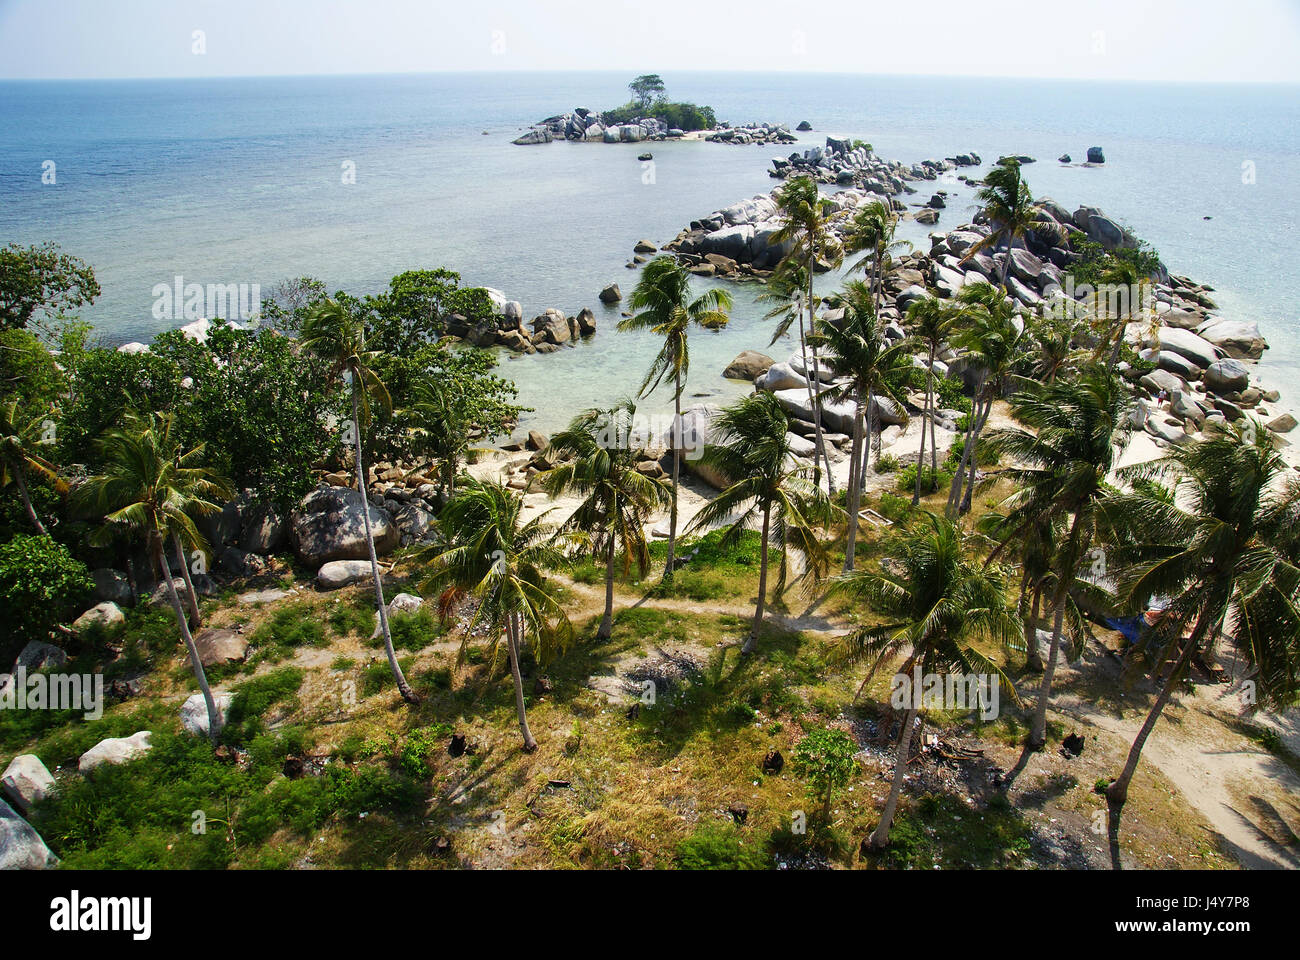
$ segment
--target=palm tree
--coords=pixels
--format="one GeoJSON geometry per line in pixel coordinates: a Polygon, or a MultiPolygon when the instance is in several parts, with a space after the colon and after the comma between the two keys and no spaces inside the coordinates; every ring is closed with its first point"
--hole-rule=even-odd
{"type": "Polygon", "coordinates": [[[46,528],[33,507],[26,482],[26,474],[29,470],[53,483],[58,492],[65,493],[68,485],[59,477],[56,466],[35,452],[35,447],[44,442],[45,424],[49,417],[28,418],[20,415],[17,399],[12,399],[0,406],[0,489],[12,481],[18,492],[28,518],[41,536],[47,535],[46,528]]]}
{"type": "Polygon", "coordinates": [[[1104,499],[1112,492],[1106,479],[1128,436],[1128,412],[1133,402],[1125,384],[1111,371],[1093,367],[1082,372],[1076,381],[1062,381],[1017,393],[1012,398],[1013,416],[1026,427],[1008,427],[995,431],[989,438],[999,452],[1009,454],[1017,465],[1008,471],[1018,488],[1006,501],[1003,548],[1020,537],[1042,535],[1035,525],[1045,528],[1054,543],[1052,571],[1052,637],[1027,745],[1028,750],[1038,750],[1045,744],[1047,709],[1072,587],[1076,584],[1078,568],[1098,534],[1100,513],[1104,499]],[[1065,526],[1068,517],[1068,530],[1055,531],[1055,523],[1065,526]]]}
{"type": "Polygon", "coordinates": [[[1106,324],[1097,354],[1098,359],[1109,350],[1111,367],[1118,364],[1124,342],[1126,328],[1140,306],[1140,302],[1147,279],[1133,260],[1112,258],[1109,266],[1102,277],[1103,283],[1109,286],[1112,292],[1107,295],[1106,305],[1107,309],[1106,324]],[[1109,316],[1111,306],[1116,308],[1116,316],[1109,316]],[[1139,303],[1133,303],[1134,296],[1138,298],[1139,303]]]}
{"type": "Polygon", "coordinates": [[[1121,479],[1135,483],[1134,492],[1114,496],[1104,511],[1122,545],[1114,553],[1124,568],[1118,578],[1131,609],[1143,609],[1156,596],[1171,598],[1160,622],[1140,638],[1136,656],[1156,665],[1155,674],[1170,660],[1174,662],[1134,741],[1121,774],[1107,785],[1108,827],[1113,865],[1119,869],[1119,826],[1128,791],[1143,749],[1176,686],[1182,681],[1195,651],[1213,645],[1220,632],[1229,636],[1254,671],[1259,706],[1282,708],[1294,705],[1300,690],[1300,485],[1290,478],[1273,434],[1256,420],[1230,426],[1223,434],[1172,448],[1162,459],[1121,470],[1121,479]],[[1147,484],[1172,478],[1174,497],[1147,484]]]}
{"type": "MultiPolygon", "coordinates": [[[[674,413],[674,430],[679,430],[681,421],[681,398],[689,371],[688,333],[692,325],[714,330],[726,324],[733,300],[728,292],[717,288],[711,289],[695,299],[690,298],[690,275],[672,256],[660,256],[647,264],[630,300],[634,315],[619,322],[619,331],[648,330],[663,338],[663,345],[653,361],[638,394],[644,398],[667,378],[673,385],[674,413]]],[[[672,456],[672,486],[668,545],[664,581],[671,584],[674,575],[681,451],[673,443],[672,456]]]]}
{"type": "Polygon", "coordinates": [[[922,420],[921,444],[918,451],[916,483],[912,503],[914,507],[920,502],[925,454],[925,429],[928,421],[930,430],[932,473],[937,476],[937,454],[934,422],[936,413],[934,369],[937,354],[949,337],[957,323],[965,317],[965,310],[960,306],[931,297],[915,300],[909,307],[907,312],[913,339],[925,346],[928,352],[924,409],[922,420]]]}
{"type": "Polygon", "coordinates": [[[537,663],[544,664],[570,644],[574,632],[562,605],[549,588],[544,571],[563,562],[564,552],[557,544],[555,528],[545,522],[545,513],[525,523],[523,499],[499,483],[470,479],[444,507],[438,521],[447,542],[438,554],[432,548],[423,555],[431,558],[419,588],[426,593],[440,593],[440,607],[444,613],[453,609],[458,601],[467,596],[476,601],[475,611],[463,635],[461,656],[474,629],[483,624],[492,630],[494,660],[501,636],[505,637],[524,752],[533,752],[538,745],[528,726],[520,662],[522,648],[531,641],[537,663]]]}
{"type": "Polygon", "coordinates": [[[460,392],[455,381],[449,377],[431,376],[414,384],[412,391],[413,402],[405,412],[421,443],[421,448],[433,459],[441,463],[438,475],[439,491],[449,497],[455,493],[455,480],[461,464],[470,449],[469,437],[471,425],[465,413],[460,392]]]}
{"type": "Polygon", "coordinates": [[[807,477],[806,469],[798,466],[791,455],[787,416],[776,397],[763,391],[743,398],[719,413],[712,422],[716,445],[708,448],[703,455],[706,462],[733,483],[701,509],[688,528],[688,533],[729,521],[723,544],[735,543],[744,529],[758,525],[760,532],[760,573],[756,609],[751,631],[742,648],[742,653],[753,652],[764,617],[767,585],[769,541],[779,543],[781,556],[776,593],[781,594],[786,586],[788,549],[793,548],[803,553],[807,573],[815,579],[822,576],[830,560],[816,528],[827,528],[837,514],[827,494],[807,477]]]}
{"type": "Polygon", "coordinates": [[[178,554],[192,605],[197,606],[185,559],[187,547],[208,550],[192,516],[221,510],[216,500],[232,495],[228,483],[202,464],[204,449],[201,445],[185,451],[175,434],[173,415],[152,414],[142,420],[130,419],[122,428],[108,432],[100,443],[104,472],[89,478],[73,494],[79,507],[105,519],[106,525],[94,534],[91,542],[104,543],[117,529],[125,529],[144,535],[148,554],[163,581],[207,709],[210,737],[215,747],[222,725],[166,556],[164,544],[169,541],[178,554]]]}
{"type": "Polygon", "coordinates": [[[1079,326],[1071,319],[1043,318],[1032,325],[1030,333],[1031,358],[1029,371],[1035,379],[1045,383],[1051,383],[1074,368],[1082,358],[1080,353],[1074,346],[1079,326]]]}
{"type": "Polygon", "coordinates": [[[1034,202],[1028,184],[1023,180],[1019,161],[1008,157],[984,177],[985,186],[976,193],[983,206],[983,212],[991,229],[989,234],[971,246],[962,262],[966,262],[979,252],[1005,243],[1007,249],[1001,276],[1001,288],[1006,289],[1015,245],[1035,223],[1035,217],[1041,209],[1034,202]]]}
{"type": "MultiPolygon", "coordinates": [[[[817,301],[814,295],[814,274],[819,260],[839,262],[843,252],[832,230],[832,224],[838,217],[829,198],[821,194],[814,180],[806,175],[786,180],[774,195],[782,220],[782,226],[772,237],[772,244],[790,244],[791,250],[782,263],[783,268],[798,266],[807,285],[806,305],[810,327],[814,325],[817,301]]],[[[818,449],[823,449],[821,403],[818,391],[820,383],[820,362],[814,349],[810,364],[808,354],[804,353],[805,371],[811,371],[812,397],[815,439],[818,449]]],[[[834,478],[827,463],[828,490],[834,496],[834,478]]]]}
{"type": "MultiPolygon", "coordinates": [[[[856,628],[841,639],[834,659],[843,665],[871,663],[863,687],[879,669],[907,652],[899,675],[935,676],[948,674],[993,676],[1016,697],[1014,688],[1000,667],[973,647],[972,641],[987,638],[1009,648],[1020,628],[1007,606],[999,574],[968,558],[959,528],[950,520],[926,513],[926,521],[893,540],[889,554],[894,562],[880,572],[861,570],[843,574],[832,580],[831,593],[863,603],[890,619],[886,623],[856,628]]],[[[898,805],[919,706],[919,690],[914,692],[903,721],[891,789],[879,823],[869,838],[870,847],[881,849],[888,845],[891,825],[898,805]]]]}
{"type": "Polygon", "coordinates": [[[368,416],[372,397],[388,410],[392,406],[388,391],[372,367],[378,352],[366,350],[364,322],[345,306],[332,299],[326,299],[310,310],[301,327],[300,338],[305,350],[329,363],[328,376],[333,379],[346,375],[350,385],[352,413],[351,431],[353,436],[357,489],[361,496],[360,505],[371,568],[374,591],[386,656],[403,700],[412,705],[421,702],[407,681],[397,659],[393,645],[370,519],[362,436],[363,413],[368,416]]]}
{"type": "Polygon", "coordinates": [[[898,215],[882,201],[872,201],[857,208],[844,234],[843,242],[845,253],[864,253],[863,257],[851,266],[850,270],[863,269],[867,274],[878,313],[882,297],[884,277],[889,268],[891,252],[898,249],[911,249],[911,244],[906,241],[896,241],[894,237],[899,219],[898,215]]]}
{"type": "Polygon", "coordinates": [[[1025,338],[1023,321],[1001,291],[986,283],[976,283],[965,286],[957,298],[967,309],[968,326],[954,338],[954,345],[964,349],[967,360],[976,370],[973,408],[969,418],[963,451],[950,491],[947,512],[951,516],[970,511],[976,476],[978,444],[995,402],[1003,393],[1014,367],[1021,362],[1025,338]]]}
{"type": "Polygon", "coordinates": [[[844,376],[825,393],[834,401],[851,400],[854,404],[854,413],[849,482],[846,492],[848,511],[848,529],[844,570],[853,570],[864,476],[869,457],[863,449],[864,413],[866,438],[869,446],[873,432],[873,419],[878,397],[883,395],[898,400],[898,389],[891,372],[903,367],[911,377],[912,366],[905,341],[891,346],[886,343],[875,314],[872,294],[867,284],[857,279],[847,283],[835,302],[843,306],[845,311],[843,323],[838,325],[821,321],[810,341],[817,350],[824,349],[831,365],[844,376]]]}
{"type": "MultiPolygon", "coordinates": [[[[758,296],[759,301],[773,304],[763,319],[778,321],[769,344],[773,346],[788,333],[791,327],[797,322],[800,355],[803,359],[806,389],[810,411],[820,410],[817,394],[822,388],[820,381],[814,379],[809,359],[808,338],[811,332],[804,320],[805,300],[808,288],[807,267],[800,262],[787,257],[770,276],[763,293],[758,296]]],[[[822,461],[829,476],[831,469],[828,451],[822,443],[814,453],[814,462],[822,461]]]]}
{"type": "Polygon", "coordinates": [[[635,405],[628,399],[608,410],[588,410],[574,418],[567,429],[551,437],[550,448],[563,462],[542,476],[542,486],[553,498],[569,491],[584,498],[565,524],[564,529],[582,533],[591,544],[596,557],[604,556],[606,567],[605,611],[596,637],[607,640],[612,631],[616,556],[621,549],[625,576],[634,560],[642,577],[651,562],[644,528],[653,512],[669,504],[670,492],[663,482],[638,473],[637,464],[647,456],[634,442],[635,405]]]}

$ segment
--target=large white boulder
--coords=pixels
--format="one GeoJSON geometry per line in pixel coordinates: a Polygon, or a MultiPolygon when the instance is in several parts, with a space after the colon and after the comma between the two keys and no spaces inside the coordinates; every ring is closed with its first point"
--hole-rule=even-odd
{"type": "Polygon", "coordinates": [[[151,731],[137,731],[129,737],[104,739],[81,755],[78,765],[79,772],[84,776],[89,776],[101,765],[119,765],[143,756],[152,749],[151,731]]]}
{"type": "Polygon", "coordinates": [[[373,574],[368,560],[342,560],[329,562],[321,566],[317,573],[316,580],[318,588],[325,590],[337,589],[364,580],[373,574]]]}
{"type": "Polygon", "coordinates": [[[31,754],[24,754],[15,757],[0,776],[0,786],[21,811],[26,812],[37,802],[50,795],[55,789],[55,780],[39,758],[31,754]]]}
{"type": "MultiPolygon", "coordinates": [[[[209,717],[205,700],[201,692],[189,696],[183,704],[180,713],[182,725],[186,732],[196,736],[207,736],[210,729],[209,717]]],[[[219,726],[224,727],[233,697],[230,693],[213,691],[212,696],[216,707],[219,726]]]]}
{"type": "Polygon", "coordinates": [[[46,845],[38,833],[4,801],[0,799],[0,870],[35,870],[51,868],[57,865],[58,860],[46,845]]]}

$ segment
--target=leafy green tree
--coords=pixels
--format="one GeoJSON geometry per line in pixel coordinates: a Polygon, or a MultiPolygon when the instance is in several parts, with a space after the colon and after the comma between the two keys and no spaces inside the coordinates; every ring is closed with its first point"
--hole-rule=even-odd
{"type": "Polygon", "coordinates": [[[373,370],[375,352],[367,348],[363,322],[349,308],[333,300],[325,300],[310,312],[303,323],[301,335],[303,348],[328,364],[327,377],[331,379],[346,374],[350,384],[352,415],[350,427],[354,442],[357,489],[361,495],[360,506],[369,555],[375,598],[387,659],[403,700],[412,705],[419,703],[419,699],[408,683],[397,660],[393,644],[371,525],[362,437],[363,411],[369,415],[372,400],[391,409],[391,401],[383,383],[373,370]]]}
{"type": "Polygon", "coordinates": [[[814,729],[794,748],[790,764],[796,774],[808,780],[810,792],[820,803],[821,820],[829,824],[834,794],[847,785],[857,767],[857,745],[849,735],[841,730],[814,729]]]}
{"type": "Polygon", "coordinates": [[[172,415],[151,415],[141,420],[130,420],[120,429],[108,433],[101,442],[103,472],[90,478],[73,492],[82,508],[106,522],[91,541],[103,545],[120,529],[143,535],[149,555],[165,587],[208,712],[210,736],[215,747],[222,723],[165,555],[165,544],[170,541],[179,559],[192,613],[197,621],[197,595],[189,574],[187,548],[208,549],[193,516],[219,511],[217,499],[231,495],[227,482],[203,465],[204,448],[183,449],[176,435],[172,415]]]}
{"type": "Polygon", "coordinates": [[[537,662],[542,665],[570,645],[574,630],[544,573],[563,562],[563,550],[557,545],[555,528],[541,516],[524,521],[522,499],[502,484],[470,479],[445,506],[439,520],[446,546],[427,550],[425,573],[420,586],[422,593],[440,595],[439,607],[447,614],[466,596],[475,600],[474,612],[464,633],[461,647],[478,627],[487,627],[493,639],[493,656],[504,632],[514,687],[517,715],[525,752],[533,752],[537,746],[528,724],[520,661],[523,646],[531,642],[537,662]]]}
{"type": "Polygon", "coordinates": [[[288,334],[297,333],[306,314],[317,304],[327,298],[326,284],[317,279],[305,276],[281,281],[272,288],[270,296],[263,299],[259,309],[261,326],[288,334]]]}
{"type": "Polygon", "coordinates": [[[755,614],[751,631],[742,648],[742,654],[754,651],[764,618],[767,588],[769,545],[773,540],[780,546],[780,567],[776,593],[781,594],[786,586],[788,550],[792,548],[803,553],[808,577],[821,578],[829,563],[829,555],[818,531],[827,529],[838,513],[826,493],[806,476],[807,471],[792,458],[786,413],[772,394],[760,392],[741,399],[718,414],[712,422],[716,445],[708,446],[703,455],[704,461],[733,483],[700,510],[688,528],[688,533],[724,523],[729,524],[721,542],[725,547],[736,543],[743,531],[756,525],[760,528],[760,574],[755,614]]]}
{"type": "Polygon", "coordinates": [[[1128,415],[1133,402],[1125,384],[1109,370],[1092,368],[1081,373],[1076,381],[1061,381],[1016,393],[1011,400],[1013,414],[1019,425],[996,430],[990,439],[997,451],[1008,454],[1016,465],[1007,470],[1017,489],[1005,502],[1004,544],[1010,544],[1037,525],[1051,537],[1053,558],[1052,637],[1027,744],[1029,750],[1041,749],[1046,740],[1047,711],[1065,623],[1070,590],[1086,554],[1105,528],[1098,525],[1106,498],[1113,493],[1107,478],[1129,434],[1128,415]]]}
{"type": "MultiPolygon", "coordinates": [[[[672,256],[659,256],[646,265],[630,300],[634,315],[619,321],[619,331],[648,330],[663,339],[663,345],[653,361],[638,394],[644,398],[666,380],[672,384],[674,404],[674,436],[681,430],[681,398],[689,372],[689,353],[688,334],[693,325],[713,330],[726,324],[733,300],[727,291],[714,288],[695,298],[691,298],[689,273],[672,256]]],[[[670,524],[664,582],[671,583],[674,576],[681,449],[673,449],[672,454],[672,490],[670,508],[670,524]]]]}
{"type": "MultiPolygon", "coordinates": [[[[855,628],[842,639],[834,659],[841,664],[871,664],[863,687],[876,672],[906,653],[898,674],[910,677],[919,669],[921,676],[978,675],[993,677],[1015,697],[1014,687],[1001,668],[972,645],[975,639],[991,639],[1010,649],[1020,627],[1006,604],[1002,581],[996,568],[986,568],[967,555],[960,529],[950,520],[926,513],[915,528],[889,541],[887,551],[892,561],[880,571],[858,570],[833,578],[831,593],[861,602],[888,619],[883,623],[855,628]]],[[[904,716],[891,789],[880,820],[868,843],[878,850],[888,845],[891,826],[898,805],[910,747],[920,705],[917,691],[913,691],[904,716]]]]}
{"type": "Polygon", "coordinates": [[[47,641],[56,626],[78,612],[80,605],[88,599],[94,585],[84,564],[73,557],[65,547],[44,535],[32,536],[18,534],[0,547],[0,663],[11,664],[23,646],[32,641],[47,641]]]}
{"type": "Polygon", "coordinates": [[[1219,634],[1229,635],[1253,672],[1258,705],[1282,710],[1300,702],[1300,487],[1279,454],[1276,438],[1258,420],[1231,425],[1220,435],[1172,447],[1162,459],[1121,470],[1122,479],[1142,482],[1130,493],[1116,495],[1104,507],[1104,515],[1119,542],[1120,586],[1132,609],[1144,609],[1153,597],[1169,598],[1161,621],[1142,635],[1130,663],[1147,665],[1158,677],[1166,663],[1174,661],[1132,745],[1121,773],[1105,787],[1112,862],[1119,869],[1119,829],[1128,791],[1147,740],[1198,650],[1212,649],[1219,634]],[[1150,482],[1171,481],[1178,496],[1150,488],[1150,482]]]}
{"type": "Polygon", "coordinates": [[[668,505],[672,494],[664,483],[638,473],[637,463],[649,456],[636,441],[635,405],[627,399],[609,410],[588,410],[574,418],[567,429],[551,437],[549,448],[563,463],[542,475],[543,488],[554,498],[568,492],[584,498],[562,528],[582,535],[590,544],[595,555],[606,562],[605,611],[597,633],[598,639],[607,639],[612,633],[616,558],[621,551],[625,576],[634,562],[643,577],[651,563],[644,529],[655,511],[668,505]]]}
{"type": "Polygon", "coordinates": [[[656,99],[662,97],[665,93],[666,87],[660,76],[656,74],[648,74],[639,76],[629,83],[628,87],[637,106],[642,109],[648,106],[656,99]]]}
{"type": "Polygon", "coordinates": [[[65,311],[91,303],[100,295],[100,289],[92,268],[82,260],[61,252],[57,244],[48,242],[37,246],[21,246],[12,242],[0,248],[0,329],[24,329],[36,318],[38,323],[50,321],[65,311]]]}

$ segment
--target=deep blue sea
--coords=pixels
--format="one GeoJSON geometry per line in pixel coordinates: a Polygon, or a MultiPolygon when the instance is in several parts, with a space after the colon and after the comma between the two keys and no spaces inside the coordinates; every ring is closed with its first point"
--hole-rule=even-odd
{"type": "MultiPolygon", "coordinates": [[[[169,324],[152,318],[153,287],[181,275],[190,283],[261,283],[264,292],[284,277],[310,275],[357,294],[373,292],[402,270],[442,265],[459,271],[467,282],[500,288],[533,316],[548,307],[595,309],[602,328],[590,343],[551,355],[504,360],[502,367],[535,412],[529,422],[549,430],[583,407],[634,391],[654,346],[649,337],[615,333],[618,311],[601,307],[595,295],[610,280],[630,291],[637,275],[624,267],[638,238],[667,242],[690,220],[776,185],[766,174],[776,148],[689,143],[656,143],[653,183],[645,183],[639,145],[567,144],[515,147],[510,142],[522,126],[577,106],[606,107],[626,100],[626,75],[598,73],[506,73],[208,80],[0,82],[0,242],[55,242],[94,265],[104,295],[84,313],[107,341],[145,340],[169,324]],[[43,162],[55,161],[56,184],[42,184],[43,162]],[[342,183],[345,160],[355,165],[355,183],[342,183]]],[[[1260,370],[1294,408],[1300,395],[1300,289],[1294,267],[1300,204],[1300,91],[1298,87],[1162,85],[806,74],[698,73],[664,76],[673,98],[711,104],[723,120],[811,121],[808,146],[834,133],[867,139],[882,157],[911,161],[975,150],[988,162],[1007,152],[1037,157],[1025,172],[1035,195],[1102,208],[1156,248],[1172,270],[1213,285],[1225,316],[1257,320],[1272,346],[1260,370]],[[1055,158],[1067,152],[1080,161],[1092,145],[1105,147],[1104,168],[1062,167],[1055,158]]],[[[765,348],[770,335],[750,287],[740,287],[733,322],[726,330],[694,336],[690,393],[724,398],[744,389],[720,379],[721,368],[743,348],[765,348]]],[[[971,189],[959,184],[937,229],[952,229],[975,211],[971,189]]],[[[907,223],[900,235],[925,245],[926,228],[907,223]]]]}

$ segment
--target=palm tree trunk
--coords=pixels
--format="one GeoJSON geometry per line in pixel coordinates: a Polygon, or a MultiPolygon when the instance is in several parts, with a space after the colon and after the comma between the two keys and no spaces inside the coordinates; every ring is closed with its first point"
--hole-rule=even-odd
{"type": "Polygon", "coordinates": [[[197,593],[192,580],[187,557],[179,537],[173,533],[172,538],[174,547],[181,569],[183,581],[188,592],[187,603],[192,621],[192,627],[197,628],[202,626],[201,615],[197,598],[197,593]]]}
{"type": "Polygon", "coordinates": [[[531,733],[527,719],[522,677],[519,663],[521,639],[523,628],[519,614],[511,613],[507,621],[507,643],[516,703],[518,720],[523,741],[523,749],[527,754],[537,750],[537,742],[531,733]]]}
{"type": "Polygon", "coordinates": [[[907,712],[902,733],[897,749],[893,779],[888,797],[879,823],[870,836],[868,842],[871,848],[878,850],[883,849],[888,845],[890,828],[899,802],[918,709],[914,704],[907,712]]]}
{"type": "MultiPolygon", "coordinates": [[[[675,563],[675,544],[678,515],[678,497],[681,451],[674,446],[670,451],[672,462],[672,486],[670,508],[670,526],[665,571],[663,580],[667,585],[673,582],[675,563]]],[[[675,412],[674,428],[678,434],[682,431],[680,399],[682,386],[679,373],[675,378],[674,408],[675,412]]],[[[677,445],[684,445],[684,436],[677,435],[677,445]]]]}
{"type": "Polygon", "coordinates": [[[1053,599],[1054,621],[1047,662],[1044,667],[1043,676],[1027,743],[1027,749],[1037,751],[1046,744],[1047,711],[1051,693],[1051,687],[1059,656],[1069,585],[1073,578],[1075,561],[1081,552],[1078,548],[1079,526],[1079,517],[1076,512],[1067,541],[1064,555],[1060,557],[1057,588],[1053,599]]]}
{"type": "Polygon", "coordinates": [[[1034,587],[1031,609],[1028,619],[1024,622],[1024,634],[1026,645],[1026,670],[1037,673],[1043,673],[1044,665],[1039,648],[1037,632],[1039,620],[1043,585],[1040,581],[1034,587]]]}
{"type": "Polygon", "coordinates": [[[21,462],[11,461],[11,470],[23,504],[24,509],[29,519],[40,536],[49,536],[46,528],[34,510],[25,481],[23,466],[21,462]]]}
{"type": "Polygon", "coordinates": [[[1169,675],[1149,712],[1132,745],[1120,776],[1105,788],[1108,812],[1108,837],[1113,870],[1121,869],[1119,842],[1119,826],[1129,787],[1139,762],[1144,746],[1189,662],[1194,651],[1198,648],[1208,629],[1213,604],[1207,604],[1200,617],[1191,637],[1185,642],[1179,658],[1169,675]]]}
{"type": "Polygon", "coordinates": [[[937,477],[937,440],[935,423],[937,412],[937,395],[932,395],[931,400],[931,414],[929,423],[931,452],[932,473],[937,477]]]}
{"type": "Polygon", "coordinates": [[[760,576],[755,615],[750,635],[742,646],[742,655],[752,652],[756,646],[758,632],[762,625],[765,611],[768,568],[768,542],[771,504],[764,504],[760,548],[760,576]]]}
{"type": "Polygon", "coordinates": [[[1008,288],[1008,279],[1012,258],[1012,252],[1014,248],[1015,238],[1014,233],[1008,233],[1007,244],[1007,250],[1001,274],[1001,287],[1005,292],[1008,288]]]}
{"type": "Polygon", "coordinates": [[[931,396],[933,388],[933,350],[931,350],[930,359],[930,369],[927,376],[927,385],[921,424],[921,432],[920,445],[918,453],[916,481],[912,503],[914,507],[918,505],[921,496],[922,476],[925,459],[927,422],[933,422],[933,416],[931,396]]]}
{"type": "Polygon", "coordinates": [[[986,403],[984,411],[975,429],[965,491],[960,503],[959,512],[963,514],[970,511],[972,504],[973,492],[976,480],[976,474],[978,462],[978,441],[988,417],[991,412],[992,397],[986,403]]]}
{"type": "Polygon", "coordinates": [[[856,542],[860,518],[859,514],[862,500],[862,489],[859,479],[861,468],[858,459],[862,445],[863,423],[863,405],[859,402],[855,407],[854,432],[851,448],[849,484],[846,493],[848,511],[848,524],[846,542],[846,552],[843,570],[847,572],[854,570],[856,542]]]}
{"type": "Polygon", "coordinates": [[[959,502],[968,460],[973,454],[973,437],[980,406],[979,397],[982,392],[983,383],[981,378],[975,393],[976,399],[972,406],[972,410],[969,416],[966,436],[961,459],[951,485],[946,511],[950,518],[955,517],[957,507],[959,502]]]}
{"type": "Polygon", "coordinates": [[[614,597],[615,559],[615,551],[616,541],[611,530],[606,562],[606,593],[604,614],[597,633],[597,638],[603,640],[609,638],[612,632],[612,624],[614,597]]]}
{"type": "MultiPolygon", "coordinates": [[[[810,408],[813,417],[815,432],[815,449],[814,454],[815,484],[820,487],[822,464],[824,460],[828,475],[830,469],[829,460],[825,452],[822,437],[820,408],[820,386],[819,377],[810,364],[802,311],[799,316],[800,322],[800,349],[804,364],[810,408]]],[[[833,480],[827,480],[833,495],[833,480]]],[[[809,312],[811,318],[812,311],[810,305],[809,312]]]]}
{"type": "Polygon", "coordinates": [[[352,390],[352,408],[355,439],[357,475],[361,494],[361,509],[377,608],[386,656],[403,700],[409,704],[416,704],[420,702],[408,683],[398,662],[393,645],[369,513],[370,507],[365,481],[366,475],[364,466],[360,422],[359,400],[357,390],[357,378],[354,372],[352,390]]]}
{"type": "Polygon", "coordinates": [[[874,389],[869,389],[868,392],[865,413],[865,436],[864,443],[860,452],[861,462],[857,474],[857,481],[860,490],[865,490],[870,464],[870,449],[875,426],[874,419],[875,404],[874,389]]]}
{"type": "Polygon", "coordinates": [[[222,722],[209,686],[199,653],[188,625],[183,607],[168,568],[162,545],[161,538],[155,538],[152,549],[157,566],[164,579],[175,617],[190,659],[192,668],[205,702],[209,723],[209,738],[214,748],[218,745],[222,722]]]}

